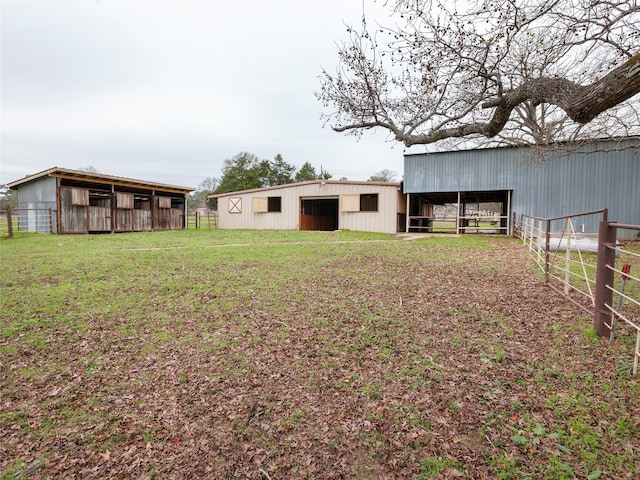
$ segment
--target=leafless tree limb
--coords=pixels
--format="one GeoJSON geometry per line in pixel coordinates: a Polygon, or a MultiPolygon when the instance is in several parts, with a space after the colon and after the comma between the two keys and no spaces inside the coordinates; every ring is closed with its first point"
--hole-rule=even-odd
{"type": "Polygon", "coordinates": [[[627,132],[638,133],[638,103],[636,95],[640,92],[640,7],[635,0],[612,0],[605,2],[582,0],[470,0],[468,10],[458,12],[456,3],[437,0],[397,0],[384,3],[391,9],[394,26],[377,26],[372,34],[364,17],[361,29],[348,28],[349,39],[339,50],[339,66],[335,75],[323,71],[320,91],[315,95],[334,111],[324,116],[335,131],[359,135],[365,130],[379,128],[388,130],[393,138],[407,146],[436,143],[446,139],[490,139],[495,143],[524,144],[546,144],[573,138],[611,135],[623,127],[627,132]]]}

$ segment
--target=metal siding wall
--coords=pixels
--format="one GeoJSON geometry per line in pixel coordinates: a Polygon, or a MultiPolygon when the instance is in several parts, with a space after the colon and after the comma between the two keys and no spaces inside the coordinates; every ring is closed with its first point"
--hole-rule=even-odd
{"type": "MultiPolygon", "coordinates": [[[[19,186],[17,190],[18,194],[18,208],[23,209],[49,209],[56,210],[56,179],[52,177],[44,177],[19,186]]],[[[28,224],[29,212],[19,212],[20,219],[19,223],[23,225],[28,224]]],[[[57,232],[57,218],[54,213],[52,216],[52,223],[53,233],[57,232]]],[[[48,226],[38,225],[37,230],[43,232],[48,232],[48,226]]]]}
{"type": "Polygon", "coordinates": [[[388,233],[396,233],[398,207],[397,198],[397,187],[368,187],[360,185],[356,185],[354,191],[349,193],[357,194],[378,193],[378,212],[340,212],[339,225],[339,229],[388,233]]]}
{"type": "Polygon", "coordinates": [[[353,184],[334,184],[328,183],[324,185],[318,184],[304,185],[300,187],[290,187],[274,188],[269,190],[229,196],[218,199],[219,222],[219,228],[230,229],[299,229],[300,198],[309,197],[339,197],[345,194],[378,193],[378,212],[341,212],[339,207],[339,228],[344,229],[390,233],[396,233],[397,212],[404,210],[404,206],[398,206],[398,188],[394,186],[388,186],[353,184]],[[281,196],[281,212],[257,213],[251,212],[252,197],[281,196]],[[231,196],[242,198],[242,214],[228,214],[228,200],[231,196]]]}
{"type": "MultiPolygon", "coordinates": [[[[512,211],[542,217],[558,216],[605,208],[609,208],[609,219],[623,223],[640,224],[640,154],[638,148],[628,148],[639,144],[637,138],[620,142],[614,141],[582,146],[582,152],[550,159],[539,165],[526,157],[526,150],[509,148],[413,155],[405,156],[404,193],[450,192],[484,190],[513,190],[512,211]]],[[[597,218],[585,218],[585,231],[597,232],[597,218]]]]}
{"type": "Polygon", "coordinates": [[[20,208],[56,208],[56,179],[51,177],[45,177],[25,184],[18,187],[18,203],[20,208]]]}

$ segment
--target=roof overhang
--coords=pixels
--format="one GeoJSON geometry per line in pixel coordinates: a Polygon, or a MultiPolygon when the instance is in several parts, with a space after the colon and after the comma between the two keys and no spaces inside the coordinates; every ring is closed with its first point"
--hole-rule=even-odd
{"type": "Polygon", "coordinates": [[[14,189],[22,185],[44,177],[51,177],[109,185],[148,190],[160,190],[173,193],[188,194],[196,189],[195,188],[145,181],[141,180],[102,174],[84,171],[54,167],[47,170],[20,179],[7,184],[8,187],[14,189]]]}

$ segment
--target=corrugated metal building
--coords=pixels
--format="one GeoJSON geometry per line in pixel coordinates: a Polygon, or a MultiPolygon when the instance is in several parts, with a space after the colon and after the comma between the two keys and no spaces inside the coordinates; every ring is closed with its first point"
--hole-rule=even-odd
{"type": "Polygon", "coordinates": [[[124,232],[179,229],[186,228],[186,196],[193,188],[144,181],[89,172],[55,167],[7,184],[9,188],[18,190],[18,208],[16,212],[20,230],[41,232],[76,233],[124,232]],[[44,211],[52,212],[47,222],[38,221],[44,211]]]}
{"type": "Polygon", "coordinates": [[[404,231],[406,203],[399,182],[367,182],[320,180],[309,181],[278,186],[213,195],[207,198],[218,200],[218,227],[228,229],[278,229],[301,230],[336,230],[340,229],[389,233],[404,231]]]}
{"type": "MultiPolygon", "coordinates": [[[[511,233],[511,215],[515,213],[548,218],[607,208],[609,220],[627,224],[640,224],[640,138],[629,138],[621,140],[610,140],[575,146],[568,145],[555,157],[539,160],[526,148],[498,148],[424,154],[404,155],[404,189],[408,205],[407,229],[415,231],[431,230],[435,222],[434,207],[440,205],[457,205],[461,230],[472,230],[470,222],[474,215],[495,219],[502,233],[511,233]]],[[[585,217],[583,221],[585,232],[597,232],[599,219],[585,217]]]]}

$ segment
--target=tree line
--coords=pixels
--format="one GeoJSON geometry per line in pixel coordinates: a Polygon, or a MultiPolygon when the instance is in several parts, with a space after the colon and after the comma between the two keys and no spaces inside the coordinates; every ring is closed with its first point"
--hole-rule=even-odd
{"type": "MultiPolygon", "coordinates": [[[[298,169],[293,165],[284,160],[281,154],[277,154],[272,160],[260,159],[254,154],[246,152],[241,152],[230,159],[225,159],[221,172],[221,177],[207,177],[199,185],[196,191],[188,197],[188,208],[208,207],[215,210],[216,204],[215,200],[207,200],[208,195],[240,191],[258,188],[262,188],[293,183],[320,179],[325,180],[331,179],[332,175],[321,167],[318,171],[310,162],[306,162],[298,169]]],[[[396,172],[386,169],[371,176],[368,181],[394,181],[397,176],[396,172]]],[[[339,180],[348,180],[343,177],[339,180]]]]}

